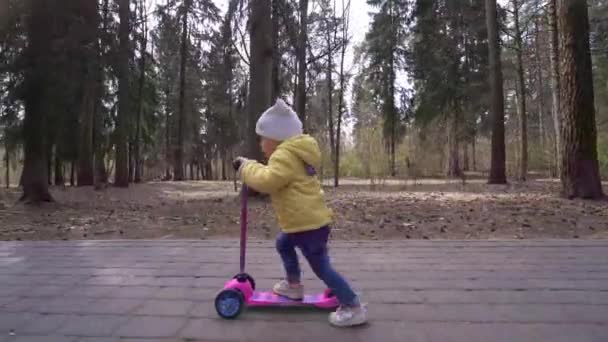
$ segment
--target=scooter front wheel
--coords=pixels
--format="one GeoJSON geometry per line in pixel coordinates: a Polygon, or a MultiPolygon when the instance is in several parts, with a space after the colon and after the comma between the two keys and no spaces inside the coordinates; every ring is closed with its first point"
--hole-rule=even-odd
{"type": "Polygon", "coordinates": [[[225,319],[233,319],[240,315],[245,305],[244,298],[241,292],[237,290],[233,289],[225,289],[220,292],[216,297],[215,302],[215,307],[217,312],[219,316],[225,319]]]}

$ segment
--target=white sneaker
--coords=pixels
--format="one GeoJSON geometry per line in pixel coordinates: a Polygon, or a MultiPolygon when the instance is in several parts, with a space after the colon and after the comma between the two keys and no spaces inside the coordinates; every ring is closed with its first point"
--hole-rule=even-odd
{"type": "Polygon", "coordinates": [[[365,324],[367,321],[366,314],[366,310],[365,306],[353,307],[344,307],[340,306],[337,311],[330,314],[329,319],[330,324],[337,327],[349,327],[361,325],[365,324]]]}
{"type": "Polygon", "coordinates": [[[295,287],[289,284],[286,280],[283,280],[278,283],[274,285],[273,290],[274,293],[280,296],[288,298],[292,300],[302,300],[304,292],[302,284],[295,287]]]}

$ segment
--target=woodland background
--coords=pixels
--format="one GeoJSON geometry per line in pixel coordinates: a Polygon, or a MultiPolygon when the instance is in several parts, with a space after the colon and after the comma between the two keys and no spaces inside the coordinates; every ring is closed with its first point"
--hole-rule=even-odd
{"type": "MultiPolygon", "coordinates": [[[[230,162],[237,154],[262,159],[253,127],[257,118],[278,96],[291,103],[305,124],[305,131],[320,140],[324,155],[322,177],[337,218],[335,234],[343,238],[462,238],[607,237],[608,215],[600,178],[608,176],[608,1],[604,0],[307,0],[0,0],[0,175],[6,187],[0,190],[1,239],[29,239],[205,237],[233,234],[238,227],[238,207],[230,162]],[[362,39],[354,39],[353,30],[363,20],[370,22],[362,39]],[[596,202],[569,201],[574,198],[601,200],[596,202]],[[370,13],[361,19],[361,8],[370,13]]],[[[253,235],[268,237],[277,229],[265,199],[254,200],[253,235]]]]}

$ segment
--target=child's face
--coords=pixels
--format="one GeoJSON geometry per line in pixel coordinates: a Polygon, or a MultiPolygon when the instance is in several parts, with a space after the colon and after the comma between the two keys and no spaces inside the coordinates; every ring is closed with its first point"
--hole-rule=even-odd
{"type": "Polygon", "coordinates": [[[260,146],[266,158],[270,158],[270,157],[280,143],[280,142],[270,139],[262,137],[261,138],[260,146]]]}

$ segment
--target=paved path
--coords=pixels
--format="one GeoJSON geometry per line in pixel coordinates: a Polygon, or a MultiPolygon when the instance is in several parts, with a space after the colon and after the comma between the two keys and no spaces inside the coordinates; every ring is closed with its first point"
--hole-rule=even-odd
{"type": "MultiPolygon", "coordinates": [[[[337,266],[353,283],[369,304],[370,325],[361,328],[344,330],[328,327],[326,313],[313,310],[248,310],[237,321],[224,321],[217,317],[212,302],[216,292],[238,267],[238,244],[232,240],[199,241],[15,242],[0,243],[0,341],[210,341],[286,341],[471,342],[608,342],[608,241],[480,242],[335,242],[332,249],[337,266]]],[[[254,241],[250,244],[248,270],[256,279],[259,289],[268,287],[281,276],[281,268],[271,242],[254,241]]],[[[320,290],[321,285],[305,267],[305,276],[309,290],[320,290]]]]}

